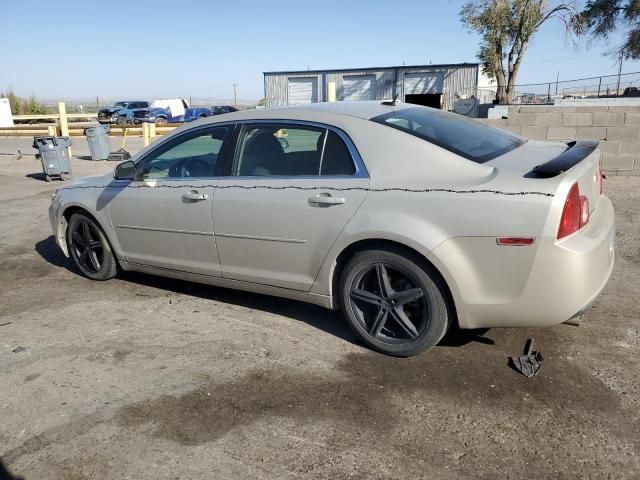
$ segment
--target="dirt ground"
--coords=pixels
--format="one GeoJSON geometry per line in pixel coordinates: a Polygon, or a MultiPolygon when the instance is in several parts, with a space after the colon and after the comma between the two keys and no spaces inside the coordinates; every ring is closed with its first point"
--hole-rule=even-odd
{"type": "MultiPolygon", "coordinates": [[[[497,329],[486,332],[453,332],[437,349],[413,359],[396,359],[376,354],[357,344],[338,314],[302,303],[130,273],[108,282],[96,283],[80,276],[55,246],[46,213],[56,183],[44,183],[34,157],[0,156],[0,459],[13,474],[29,479],[157,479],[320,478],[335,479],[482,478],[640,478],[640,329],[638,299],[640,291],[640,178],[610,177],[604,188],[615,204],[617,220],[617,259],[612,279],[579,328],[564,325],[542,330],[497,329]],[[545,359],[540,375],[528,380],[507,367],[507,356],[520,353],[528,334],[533,336],[545,359]]],[[[108,171],[114,164],[73,159],[75,176],[108,171]]],[[[5,143],[0,153],[14,150],[15,144],[5,143]]]]}

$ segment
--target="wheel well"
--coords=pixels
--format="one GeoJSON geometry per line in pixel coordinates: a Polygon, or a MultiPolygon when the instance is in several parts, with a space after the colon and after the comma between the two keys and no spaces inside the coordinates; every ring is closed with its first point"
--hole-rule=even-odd
{"type": "Polygon", "coordinates": [[[336,259],[336,265],[334,269],[332,280],[332,291],[334,299],[334,303],[339,309],[340,299],[338,294],[340,278],[345,267],[349,260],[359,253],[365,250],[379,249],[383,249],[413,257],[418,261],[430,272],[436,275],[439,282],[443,287],[445,299],[451,311],[452,316],[457,324],[457,315],[454,300],[449,286],[441,273],[423,254],[412,248],[399,242],[383,239],[368,239],[358,241],[350,245],[341,252],[336,259]]]}
{"type": "MultiPolygon", "coordinates": [[[[107,242],[108,242],[115,259],[118,263],[118,257],[113,247],[111,240],[107,234],[105,229],[102,225],[100,221],[87,210],[85,208],[78,206],[71,206],[64,210],[62,215],[66,220],[68,225],[70,219],[73,214],[80,212],[86,215],[91,218],[102,231],[104,235],[107,242]]],[[[66,231],[64,237],[66,243],[66,231]]]]}

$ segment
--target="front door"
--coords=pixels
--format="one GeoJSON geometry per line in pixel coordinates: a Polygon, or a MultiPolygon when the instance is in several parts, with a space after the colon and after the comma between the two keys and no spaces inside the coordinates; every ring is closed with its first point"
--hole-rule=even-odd
{"type": "Polygon", "coordinates": [[[213,198],[217,179],[216,166],[222,154],[224,142],[232,127],[227,126],[211,126],[194,130],[164,142],[137,162],[135,178],[128,185],[115,189],[108,203],[111,221],[127,262],[215,276],[220,276],[220,267],[213,230],[213,198]]]}
{"type": "Polygon", "coordinates": [[[341,231],[357,210],[366,196],[369,179],[355,151],[347,146],[350,142],[343,133],[319,126],[257,123],[244,125],[240,131],[229,175],[221,178],[217,188],[214,211],[216,241],[222,265],[223,277],[305,291],[310,290],[325,258],[341,231]]]}

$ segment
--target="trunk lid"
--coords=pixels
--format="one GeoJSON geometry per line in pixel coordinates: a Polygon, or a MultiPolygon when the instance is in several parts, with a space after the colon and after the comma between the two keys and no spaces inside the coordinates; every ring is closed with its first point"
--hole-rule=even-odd
{"type": "Polygon", "coordinates": [[[591,213],[596,209],[600,194],[599,175],[600,161],[600,153],[597,147],[599,142],[587,141],[575,141],[568,143],[561,143],[537,141],[529,141],[520,147],[484,164],[493,166],[500,170],[505,170],[519,173],[525,178],[530,180],[532,184],[543,181],[555,181],[557,185],[577,182],[580,190],[580,194],[588,198],[591,213]]]}

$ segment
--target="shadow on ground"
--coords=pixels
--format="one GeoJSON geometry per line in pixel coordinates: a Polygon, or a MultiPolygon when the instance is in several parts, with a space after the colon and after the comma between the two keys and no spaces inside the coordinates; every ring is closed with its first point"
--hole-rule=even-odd
{"type": "MultiPolygon", "coordinates": [[[[118,276],[119,280],[166,291],[248,308],[290,318],[305,323],[351,343],[362,344],[343,319],[341,313],[303,302],[208,285],[134,272],[120,272],[118,276]]],[[[54,237],[50,236],[34,245],[36,252],[49,263],[60,268],[64,268],[77,275],[81,274],[70,259],[66,258],[55,242],[54,237]]],[[[453,327],[441,341],[440,346],[447,347],[461,347],[472,342],[477,342],[493,346],[494,341],[483,336],[489,329],[463,330],[453,327]]]]}
{"type": "Polygon", "coordinates": [[[23,480],[23,477],[19,477],[15,476],[7,469],[3,463],[2,459],[0,457],[0,480],[23,480]]]}

